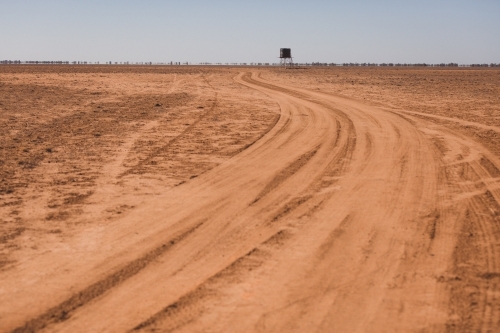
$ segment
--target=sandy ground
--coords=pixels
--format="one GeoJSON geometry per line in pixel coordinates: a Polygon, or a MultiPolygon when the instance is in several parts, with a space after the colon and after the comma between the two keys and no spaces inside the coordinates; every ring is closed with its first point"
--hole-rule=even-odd
{"type": "Polygon", "coordinates": [[[1,66],[0,71],[0,317],[0,332],[500,332],[500,69],[315,68],[291,70],[255,68],[72,66],[1,66]]]}

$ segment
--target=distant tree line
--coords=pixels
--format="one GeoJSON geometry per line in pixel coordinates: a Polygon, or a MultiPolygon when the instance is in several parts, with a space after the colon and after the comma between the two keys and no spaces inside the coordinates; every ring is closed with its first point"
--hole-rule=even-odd
{"type": "MultiPolygon", "coordinates": [[[[313,62],[311,63],[295,63],[296,66],[326,66],[330,67],[334,66],[351,67],[421,67],[500,67],[500,63],[482,64],[471,64],[445,63],[436,64],[418,63],[338,63],[329,63],[313,62]]],[[[99,62],[75,61],[32,61],[10,60],[0,60],[0,64],[26,64],[31,65],[35,64],[50,65],[99,65],[99,62]]],[[[172,62],[172,61],[163,63],[143,62],[109,62],[102,63],[106,65],[172,65],[176,66],[185,65],[193,65],[188,62],[172,62]]],[[[233,66],[279,66],[279,63],[213,63],[203,62],[196,65],[233,66]]]]}

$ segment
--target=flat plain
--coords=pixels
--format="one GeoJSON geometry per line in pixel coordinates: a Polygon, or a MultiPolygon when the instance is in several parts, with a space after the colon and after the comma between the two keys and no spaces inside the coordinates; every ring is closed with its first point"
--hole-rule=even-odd
{"type": "Polygon", "coordinates": [[[486,68],[437,68],[317,67],[289,70],[259,67],[147,66],[4,66],[0,67],[0,332],[491,332],[500,331],[500,69],[486,68]]]}

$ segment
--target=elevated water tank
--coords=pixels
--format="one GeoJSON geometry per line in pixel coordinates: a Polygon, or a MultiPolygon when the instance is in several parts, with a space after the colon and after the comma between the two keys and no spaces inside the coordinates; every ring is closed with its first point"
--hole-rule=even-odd
{"type": "Polygon", "coordinates": [[[280,58],[292,58],[291,53],[291,49],[289,48],[281,48],[280,51],[280,58]]]}

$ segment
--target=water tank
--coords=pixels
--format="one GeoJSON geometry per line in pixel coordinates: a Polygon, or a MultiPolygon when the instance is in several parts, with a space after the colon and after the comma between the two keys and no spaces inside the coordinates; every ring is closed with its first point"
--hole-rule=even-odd
{"type": "Polygon", "coordinates": [[[281,48],[280,51],[280,58],[291,58],[291,49],[289,48],[281,48]]]}

